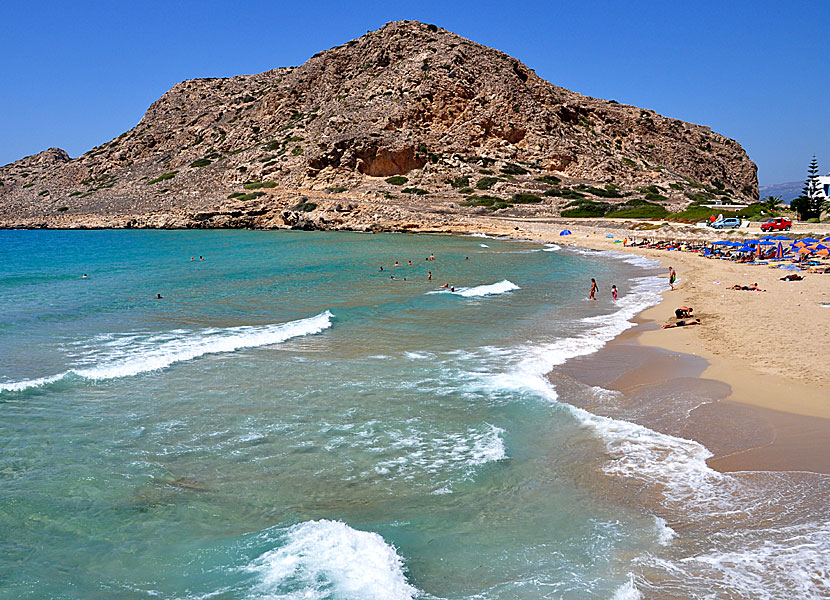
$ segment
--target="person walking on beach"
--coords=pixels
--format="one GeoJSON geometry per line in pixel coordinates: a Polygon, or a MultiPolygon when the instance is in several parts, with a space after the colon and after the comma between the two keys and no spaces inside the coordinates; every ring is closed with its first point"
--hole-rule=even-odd
{"type": "Polygon", "coordinates": [[[611,290],[612,297],[614,301],[617,301],[618,295],[618,291],[616,285],[612,285],[611,290]]]}
{"type": "Polygon", "coordinates": [[[588,299],[595,300],[597,300],[596,299],[595,295],[598,290],[598,287],[596,282],[594,278],[592,278],[591,281],[592,282],[590,291],[588,299]]]}
{"type": "Polygon", "coordinates": [[[674,285],[674,284],[676,280],[676,273],[672,266],[668,266],[669,272],[669,284],[671,288],[671,290],[675,290],[674,285]]]}

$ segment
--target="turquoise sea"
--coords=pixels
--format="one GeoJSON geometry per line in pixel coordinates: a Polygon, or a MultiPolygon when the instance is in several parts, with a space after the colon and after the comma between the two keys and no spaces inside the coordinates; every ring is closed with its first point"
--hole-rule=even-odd
{"type": "Polygon", "coordinates": [[[0,599],[245,599],[824,598],[830,593],[830,521],[824,476],[784,473],[722,475],[706,467],[704,446],[647,428],[627,417],[611,392],[571,381],[553,385],[545,375],[571,358],[591,354],[629,327],[635,314],[655,302],[666,281],[656,264],[641,258],[486,238],[305,232],[199,231],[0,231],[0,599]],[[601,286],[597,303],[585,300],[592,276],[601,286]],[[621,290],[618,303],[609,298],[612,282],[621,290]]]}

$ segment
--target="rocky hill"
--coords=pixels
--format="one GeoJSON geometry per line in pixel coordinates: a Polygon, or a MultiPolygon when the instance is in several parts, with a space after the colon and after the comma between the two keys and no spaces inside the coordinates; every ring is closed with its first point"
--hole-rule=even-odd
{"type": "Polygon", "coordinates": [[[430,211],[447,219],[467,213],[497,210],[511,214],[555,214],[575,202],[629,203],[640,199],[678,209],[695,200],[723,197],[748,201],[758,196],[756,168],[739,144],[702,126],[663,117],[650,110],[583,96],[547,82],[516,59],[432,25],[402,20],[314,56],[301,66],[224,79],[195,79],[177,84],[151,106],[136,127],[74,159],[56,147],[0,168],[0,226],[287,226],[372,228],[372,220],[406,220],[430,211]]]}

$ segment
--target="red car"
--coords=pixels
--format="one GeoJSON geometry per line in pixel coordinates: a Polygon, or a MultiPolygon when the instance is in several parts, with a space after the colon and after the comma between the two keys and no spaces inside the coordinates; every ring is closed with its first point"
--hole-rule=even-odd
{"type": "Polygon", "coordinates": [[[761,230],[767,232],[765,231],[780,230],[789,231],[792,225],[791,220],[785,217],[779,217],[767,222],[766,222],[761,225],[761,230]]]}

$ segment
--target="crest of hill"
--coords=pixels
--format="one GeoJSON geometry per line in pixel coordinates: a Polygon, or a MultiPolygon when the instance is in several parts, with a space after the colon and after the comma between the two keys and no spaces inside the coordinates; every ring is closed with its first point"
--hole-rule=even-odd
{"type": "MultiPolygon", "coordinates": [[[[748,201],[758,196],[756,168],[739,144],[702,126],[663,117],[650,110],[587,97],[546,82],[516,59],[432,25],[398,20],[345,44],[316,54],[301,66],[230,78],[188,80],[176,85],[152,105],[135,128],[71,161],[64,151],[54,148],[0,168],[2,212],[8,215],[53,215],[60,209],[79,214],[139,214],[151,211],[204,210],[222,204],[230,193],[258,183],[283,189],[340,192],[387,199],[401,189],[384,181],[391,176],[405,177],[413,189],[435,201],[456,202],[475,187],[503,194],[540,193],[550,186],[537,180],[619,189],[635,195],[649,186],[660,186],[659,202],[679,209],[703,190],[748,201]],[[480,186],[481,170],[495,175],[489,186],[480,186]]],[[[560,200],[551,195],[544,200],[553,207],[560,200]]]]}

